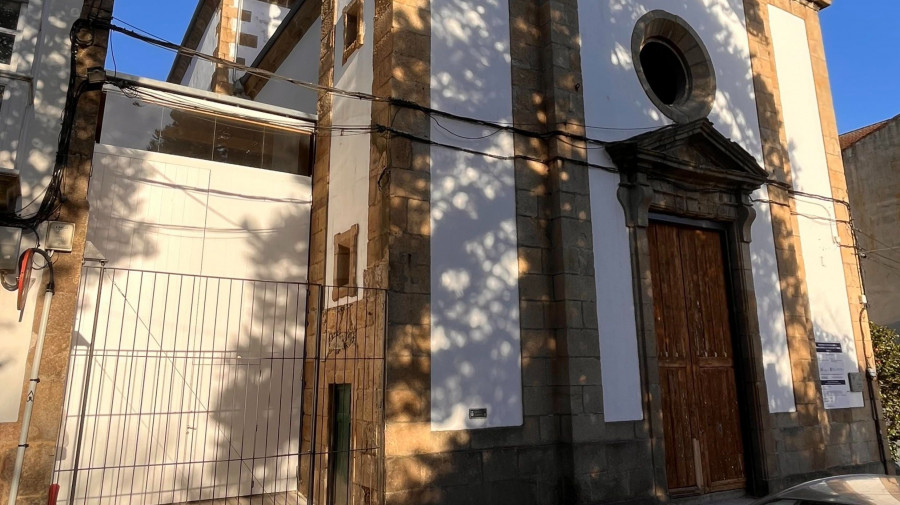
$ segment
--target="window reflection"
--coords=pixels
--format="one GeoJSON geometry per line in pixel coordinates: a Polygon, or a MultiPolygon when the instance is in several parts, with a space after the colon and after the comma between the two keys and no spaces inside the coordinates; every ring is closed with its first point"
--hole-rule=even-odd
{"type": "Polygon", "coordinates": [[[155,135],[158,146],[158,152],[175,155],[207,160],[212,159],[214,142],[213,137],[215,129],[215,120],[211,117],[183,110],[165,109],[162,125],[155,135]]]}
{"type": "Polygon", "coordinates": [[[310,133],[236,118],[228,118],[212,112],[167,107],[109,91],[105,96],[102,124],[98,137],[100,143],[115,146],[276,171],[300,175],[310,175],[312,137],[310,133]]]}

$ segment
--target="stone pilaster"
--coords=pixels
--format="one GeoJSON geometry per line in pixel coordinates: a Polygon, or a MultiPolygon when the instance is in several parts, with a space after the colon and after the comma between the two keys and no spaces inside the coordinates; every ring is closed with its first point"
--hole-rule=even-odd
{"type": "Polygon", "coordinates": [[[774,490],[782,488],[814,472],[849,467],[879,470],[880,449],[868,393],[864,393],[865,407],[858,409],[825,410],[820,390],[810,308],[794,198],[787,189],[792,181],[781,103],[768,18],[768,4],[799,16],[806,24],[829,173],[839,236],[844,246],[841,250],[860,369],[865,370],[873,360],[866,316],[860,303],[861,285],[853,246],[854,238],[848,224],[847,193],[818,17],[818,9],[828,5],[792,0],[744,0],[762,142],[766,167],[779,185],[769,185],[769,191],[777,260],[792,368],[797,413],[773,414],[774,444],[766,446],[768,478],[774,490]],[[796,475],[786,481],[783,476],[789,474],[796,475]]]}
{"type": "MultiPolygon", "coordinates": [[[[226,60],[234,61],[236,55],[238,42],[238,34],[237,29],[240,13],[235,0],[222,0],[219,10],[220,14],[219,23],[217,27],[217,43],[213,55],[226,60]]],[[[233,91],[232,77],[233,73],[231,67],[219,64],[216,65],[209,88],[216,93],[231,95],[233,91]]]]}

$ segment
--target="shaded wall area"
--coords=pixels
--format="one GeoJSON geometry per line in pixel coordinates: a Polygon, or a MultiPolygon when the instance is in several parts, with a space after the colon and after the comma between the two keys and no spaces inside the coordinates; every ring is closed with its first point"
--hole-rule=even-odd
{"type": "MultiPolygon", "coordinates": [[[[842,149],[848,192],[860,247],[865,254],[862,264],[864,271],[866,293],[869,304],[869,318],[876,323],[900,330],[900,231],[897,224],[900,220],[900,116],[891,119],[872,132],[842,149]]],[[[854,131],[841,136],[842,143],[854,136],[854,131]]]]}

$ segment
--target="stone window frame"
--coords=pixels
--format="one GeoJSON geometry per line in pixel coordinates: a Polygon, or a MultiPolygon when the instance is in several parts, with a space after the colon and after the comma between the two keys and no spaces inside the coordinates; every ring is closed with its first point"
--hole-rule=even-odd
{"type": "Polygon", "coordinates": [[[684,123],[709,116],[715,101],[716,91],[716,76],[710,55],[698,33],[681,17],[662,10],[654,10],[641,17],[637,22],[632,34],[631,46],[633,66],[641,85],[651,102],[666,116],[678,123],[684,123]],[[671,48],[680,58],[685,66],[687,81],[687,87],[681,99],[672,104],[663,103],[653,91],[642,68],[640,54],[647,42],[661,42],[671,48]]]}
{"type": "Polygon", "coordinates": [[[356,296],[357,292],[356,279],[357,279],[358,245],[359,225],[355,224],[346,231],[334,235],[333,248],[332,301],[337,301],[343,298],[356,296]],[[342,261],[346,262],[346,276],[342,275],[342,261]],[[348,250],[346,254],[341,253],[342,249],[348,250]]]}
{"type": "Polygon", "coordinates": [[[363,44],[365,31],[364,12],[364,7],[363,0],[352,0],[344,9],[341,16],[343,25],[343,39],[342,44],[343,48],[342,57],[342,64],[346,64],[349,59],[363,44]],[[353,39],[347,39],[348,29],[353,22],[356,26],[356,37],[353,39]]]}

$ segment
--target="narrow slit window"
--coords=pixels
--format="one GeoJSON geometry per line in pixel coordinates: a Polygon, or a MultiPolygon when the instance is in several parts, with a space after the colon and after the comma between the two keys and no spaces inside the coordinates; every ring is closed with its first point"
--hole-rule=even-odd
{"type": "Polygon", "coordinates": [[[335,281],[336,287],[347,287],[350,283],[350,256],[351,252],[349,247],[345,245],[337,245],[337,255],[335,281]]]}
{"type": "Polygon", "coordinates": [[[350,229],[334,236],[334,252],[332,300],[336,301],[345,297],[356,296],[357,261],[358,251],[358,225],[353,225],[350,229]]]}

